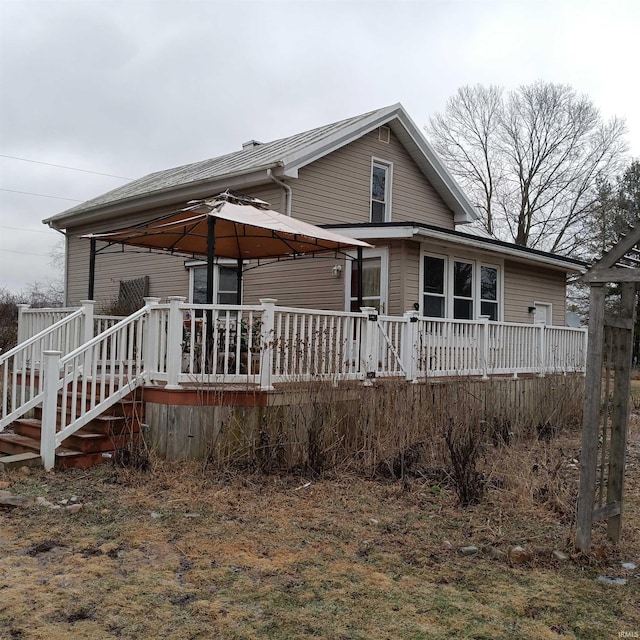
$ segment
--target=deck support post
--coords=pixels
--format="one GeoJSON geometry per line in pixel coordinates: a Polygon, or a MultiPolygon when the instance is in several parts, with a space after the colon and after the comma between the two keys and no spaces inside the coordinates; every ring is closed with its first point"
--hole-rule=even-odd
{"type": "Polygon", "coordinates": [[[405,323],[403,327],[404,331],[402,342],[402,355],[403,365],[405,369],[405,379],[410,382],[417,383],[417,376],[419,357],[418,330],[418,312],[414,310],[408,310],[404,313],[405,323]]]}
{"type": "Polygon", "coordinates": [[[159,331],[157,307],[160,301],[160,297],[144,297],[145,304],[148,308],[148,313],[146,321],[143,349],[143,368],[151,377],[158,372],[159,344],[159,331]]]}
{"type": "Polygon", "coordinates": [[[183,322],[183,317],[180,305],[187,299],[183,296],[168,296],[169,308],[167,346],[167,380],[166,389],[180,389],[178,378],[181,372],[182,356],[183,322]]]}
{"type": "Polygon", "coordinates": [[[374,307],[361,307],[360,310],[365,316],[365,320],[362,327],[360,357],[360,370],[365,373],[364,386],[372,386],[378,369],[378,338],[379,334],[378,327],[378,310],[374,307]]]}
{"type": "Polygon", "coordinates": [[[51,470],[55,466],[56,432],[58,395],[59,365],[62,354],[60,351],[43,351],[43,394],[40,453],[45,471],[51,470]]]}
{"type": "Polygon", "coordinates": [[[260,388],[263,390],[271,390],[274,388],[272,383],[273,365],[274,338],[275,334],[275,305],[278,299],[268,298],[264,298],[259,300],[263,308],[260,335],[261,362],[260,367],[260,388]]]}

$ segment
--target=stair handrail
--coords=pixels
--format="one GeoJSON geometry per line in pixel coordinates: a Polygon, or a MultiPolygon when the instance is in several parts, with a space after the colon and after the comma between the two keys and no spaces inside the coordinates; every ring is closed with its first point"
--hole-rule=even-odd
{"type": "MultiPolygon", "coordinates": [[[[0,355],[0,431],[38,405],[42,399],[42,385],[35,373],[36,369],[32,366],[28,374],[24,366],[27,361],[29,350],[39,344],[44,345],[45,340],[77,319],[92,312],[92,306],[83,305],[72,313],[0,355]],[[21,375],[22,397],[19,401],[17,390],[18,374],[21,375]],[[22,367],[13,366],[10,377],[9,363],[12,359],[22,367]],[[27,383],[26,374],[29,379],[28,384],[30,392],[30,397],[26,398],[26,387],[27,383]],[[12,411],[7,412],[10,406],[12,411]]],[[[39,352],[36,351],[36,362],[42,362],[42,355],[45,349],[41,347],[39,352]]],[[[35,353],[31,352],[32,360],[35,353]]]]}
{"type": "MultiPolygon", "coordinates": [[[[52,469],[55,463],[55,449],[67,438],[145,382],[149,373],[144,366],[145,336],[142,325],[152,309],[158,305],[158,298],[149,298],[145,306],[104,331],[74,350],[63,356],[60,352],[50,351],[45,354],[45,373],[41,439],[41,457],[45,469],[52,469]],[[120,383],[116,388],[114,375],[105,376],[104,370],[100,373],[97,367],[96,349],[105,348],[108,340],[120,332],[126,331],[130,327],[135,327],[137,344],[136,367],[129,365],[126,380],[121,367],[119,378],[120,383]],[[61,429],[56,432],[58,408],[57,404],[58,392],[71,385],[71,421],[66,425],[67,397],[62,394],[61,429]],[[96,402],[96,390],[99,386],[99,402],[96,402]]],[[[114,365],[118,362],[112,352],[110,363],[114,365]]],[[[133,348],[133,340],[126,347],[129,353],[133,348]]]]}

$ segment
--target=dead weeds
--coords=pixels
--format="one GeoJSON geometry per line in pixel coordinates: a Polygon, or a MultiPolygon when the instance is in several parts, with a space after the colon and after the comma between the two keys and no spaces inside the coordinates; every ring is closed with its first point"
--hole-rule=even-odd
{"type": "Polygon", "coordinates": [[[604,542],[604,527],[595,530],[596,551],[591,556],[562,562],[552,557],[552,549],[573,553],[573,508],[578,472],[571,461],[577,454],[576,434],[544,441],[491,445],[479,468],[487,480],[487,492],[481,503],[461,510],[454,490],[434,470],[413,461],[402,481],[335,473],[313,481],[307,476],[212,472],[197,463],[166,464],[152,458],[149,472],[106,465],[86,471],[2,475],[13,491],[59,501],[74,496],[85,505],[77,514],[35,506],[0,513],[0,638],[59,640],[63,638],[221,638],[225,639],[300,638],[416,638],[616,638],[619,631],[640,631],[640,580],[620,567],[620,560],[640,563],[640,438],[635,424],[630,441],[623,542],[617,550],[604,542]],[[488,557],[483,549],[507,550],[519,544],[532,551],[531,561],[519,567],[488,557]],[[595,579],[603,573],[628,577],[625,586],[604,585],[595,579]],[[478,555],[465,557],[458,550],[467,544],[479,547],[478,555]]]}

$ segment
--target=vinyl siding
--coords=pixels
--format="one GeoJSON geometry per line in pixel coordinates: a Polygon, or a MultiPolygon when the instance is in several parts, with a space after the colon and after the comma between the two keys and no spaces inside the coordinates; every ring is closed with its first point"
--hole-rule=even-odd
{"type": "Polygon", "coordinates": [[[450,229],[454,228],[454,216],[393,133],[389,143],[379,142],[377,129],[357,140],[299,170],[299,178],[287,181],[293,189],[292,216],[314,224],[365,223],[370,222],[370,192],[372,157],[393,164],[392,177],[391,222],[413,221],[427,223],[450,229]]]}
{"type": "Polygon", "coordinates": [[[533,306],[535,302],[546,302],[552,304],[553,325],[565,326],[566,320],[566,276],[563,272],[510,261],[506,261],[504,268],[504,320],[508,322],[533,323],[533,315],[528,313],[528,307],[533,306]]]}

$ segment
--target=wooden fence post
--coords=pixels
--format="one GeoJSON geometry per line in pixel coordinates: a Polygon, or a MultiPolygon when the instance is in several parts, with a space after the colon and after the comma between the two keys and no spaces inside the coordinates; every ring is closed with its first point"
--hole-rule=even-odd
{"type": "Polygon", "coordinates": [[[170,306],[169,309],[167,342],[167,380],[166,389],[177,389],[181,388],[179,384],[178,379],[182,366],[183,317],[180,305],[187,299],[183,296],[171,296],[167,298],[170,306]]]}
{"type": "Polygon", "coordinates": [[[273,357],[275,334],[275,305],[278,299],[268,298],[259,300],[263,308],[260,339],[261,358],[260,371],[260,388],[263,390],[271,390],[274,388],[272,383],[273,367],[273,357]]]}
{"type": "Polygon", "coordinates": [[[580,481],[577,512],[576,548],[584,553],[590,552],[596,479],[598,443],[598,430],[601,406],[604,322],[605,304],[605,287],[601,284],[591,284],[588,333],[587,366],[585,384],[585,396],[583,413],[582,442],[580,461],[580,481]]]}
{"type": "Polygon", "coordinates": [[[62,355],[61,351],[43,351],[44,362],[43,369],[43,395],[40,454],[45,470],[51,470],[55,465],[55,460],[58,392],[58,382],[60,378],[59,363],[62,355]]]}

